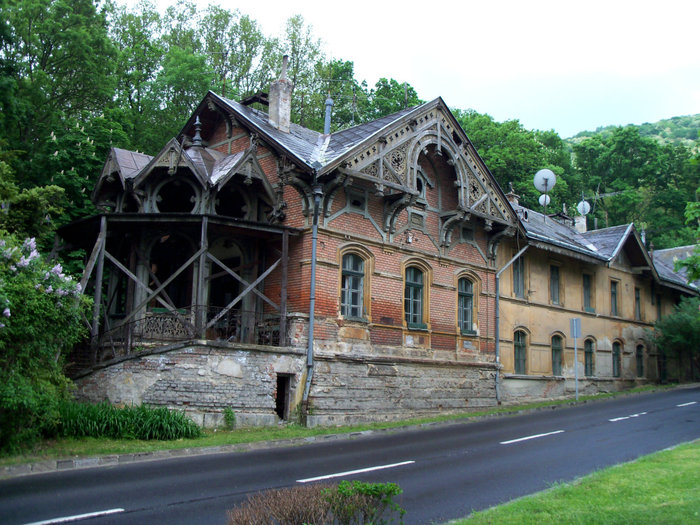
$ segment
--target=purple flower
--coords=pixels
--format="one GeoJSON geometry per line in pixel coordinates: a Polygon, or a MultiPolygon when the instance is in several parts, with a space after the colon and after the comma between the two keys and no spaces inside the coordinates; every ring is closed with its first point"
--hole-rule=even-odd
{"type": "Polygon", "coordinates": [[[4,316],[9,318],[11,316],[11,312],[8,306],[3,310],[3,314],[4,316]]]}

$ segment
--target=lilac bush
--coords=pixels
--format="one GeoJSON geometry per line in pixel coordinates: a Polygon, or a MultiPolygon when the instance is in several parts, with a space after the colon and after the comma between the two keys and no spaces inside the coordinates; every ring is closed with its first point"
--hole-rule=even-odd
{"type": "Polygon", "coordinates": [[[58,414],[58,402],[66,396],[69,382],[63,373],[64,355],[87,333],[83,319],[90,307],[90,300],[81,294],[79,283],[64,272],[60,264],[46,262],[38,251],[35,239],[31,238],[22,241],[6,233],[0,232],[0,345],[0,451],[10,451],[33,441],[54,427],[58,414]]]}

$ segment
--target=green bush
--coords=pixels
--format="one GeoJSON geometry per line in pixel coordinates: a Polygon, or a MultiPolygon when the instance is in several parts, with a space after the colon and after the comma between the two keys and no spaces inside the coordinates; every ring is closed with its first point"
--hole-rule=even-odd
{"type": "Polygon", "coordinates": [[[230,430],[234,429],[236,421],[236,416],[234,411],[230,407],[226,407],[223,412],[224,424],[226,429],[230,430]]]}
{"type": "Polygon", "coordinates": [[[283,489],[271,490],[251,495],[245,503],[228,512],[228,525],[265,525],[269,524],[290,525],[363,525],[367,524],[380,525],[393,522],[395,514],[401,524],[405,511],[392,499],[403,492],[398,485],[391,483],[369,483],[358,481],[343,481],[337,485],[322,484],[304,485],[283,489]]]}
{"type": "Polygon", "coordinates": [[[184,438],[195,438],[202,436],[202,430],[182,412],[170,410],[164,407],[149,407],[144,405],[120,408],[112,406],[108,403],[92,404],[65,401],[60,404],[59,411],[60,417],[57,426],[57,434],[63,437],[85,437],[123,439],[158,440],[172,440],[184,438]]]}
{"type": "Polygon", "coordinates": [[[81,294],[78,284],[65,274],[60,264],[51,265],[45,262],[37,250],[35,239],[27,239],[23,242],[4,232],[0,232],[0,453],[16,451],[31,444],[55,427],[58,416],[58,402],[67,396],[70,383],[63,373],[63,356],[87,333],[82,319],[90,307],[90,300],[81,294]]]}

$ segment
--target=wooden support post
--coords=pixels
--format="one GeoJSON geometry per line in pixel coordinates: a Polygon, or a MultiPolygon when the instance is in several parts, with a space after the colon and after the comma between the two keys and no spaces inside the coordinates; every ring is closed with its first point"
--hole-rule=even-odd
{"type": "Polygon", "coordinates": [[[96,355],[98,344],[100,311],[102,296],[102,284],[104,265],[104,259],[106,239],[106,232],[107,226],[106,217],[102,215],[100,225],[100,234],[98,237],[101,241],[98,250],[95,283],[95,289],[93,311],[91,332],[91,364],[96,364],[96,355]]]}
{"type": "Polygon", "coordinates": [[[282,242],[282,261],[281,278],[280,301],[280,306],[279,337],[279,346],[287,346],[287,291],[288,269],[288,245],[289,233],[286,229],[283,231],[282,242]]]}
{"type": "Polygon", "coordinates": [[[206,264],[208,248],[208,218],[203,215],[201,227],[200,248],[201,254],[199,258],[199,263],[196,293],[197,300],[195,306],[195,329],[201,339],[205,339],[206,337],[207,300],[206,279],[206,264]]]}

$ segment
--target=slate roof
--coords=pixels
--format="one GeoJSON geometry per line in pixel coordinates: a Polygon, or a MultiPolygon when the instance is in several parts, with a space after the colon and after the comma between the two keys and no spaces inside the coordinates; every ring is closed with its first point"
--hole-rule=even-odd
{"type": "MultiPolygon", "coordinates": [[[[568,251],[575,255],[579,254],[598,260],[604,264],[608,264],[614,260],[621,250],[625,248],[627,242],[635,243],[626,249],[636,246],[643,255],[645,262],[653,263],[653,269],[656,277],[664,284],[683,289],[687,292],[697,292],[696,284],[688,285],[686,277],[683,273],[673,271],[672,253],[659,255],[659,251],[655,252],[653,259],[638,239],[632,223],[580,233],[573,228],[539,212],[517,205],[511,204],[521,218],[529,239],[568,251]]],[[[693,248],[685,246],[686,250],[693,248]]]]}
{"type": "Polygon", "coordinates": [[[209,94],[227,106],[238,118],[251,124],[264,134],[282,146],[310,169],[320,170],[331,165],[349,151],[391,124],[407,115],[439,100],[406,109],[383,117],[368,123],[362,124],[327,135],[308,129],[295,123],[290,124],[290,133],[282,132],[269,123],[267,113],[244,105],[216,94],[210,91],[209,94]]]}
{"type": "MultiPolygon", "coordinates": [[[[667,273],[672,273],[681,276],[687,283],[687,271],[682,268],[675,272],[675,262],[678,260],[683,260],[692,255],[696,245],[691,245],[689,246],[685,246],[672,248],[661,250],[655,250],[653,253],[653,258],[655,267],[660,267],[667,273]]],[[[697,288],[700,288],[700,281],[694,281],[691,285],[697,288]]]]}
{"type": "Polygon", "coordinates": [[[529,238],[549,244],[590,257],[604,261],[606,260],[603,254],[599,253],[598,247],[589,241],[580,233],[574,229],[550,217],[536,211],[517,205],[511,204],[521,218],[526,231],[529,238]]]}
{"type": "Polygon", "coordinates": [[[133,178],[151,161],[152,157],[143,153],[136,152],[118,148],[112,148],[112,159],[119,173],[123,179],[133,178]]]}

